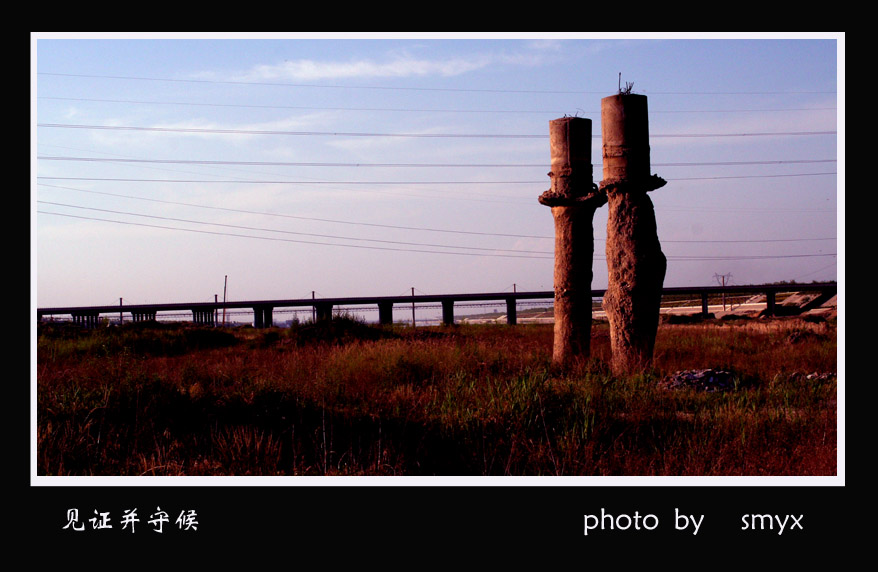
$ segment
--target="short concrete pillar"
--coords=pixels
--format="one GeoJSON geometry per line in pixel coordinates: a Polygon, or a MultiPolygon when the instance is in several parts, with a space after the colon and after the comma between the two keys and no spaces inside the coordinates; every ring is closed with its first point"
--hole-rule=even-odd
{"type": "Polygon", "coordinates": [[[200,325],[213,325],[214,321],[214,313],[213,309],[196,308],[198,309],[192,309],[193,319],[193,323],[200,325]]]}
{"type": "Polygon", "coordinates": [[[444,325],[454,325],[454,300],[441,300],[442,310],[442,320],[444,325]]]}
{"type": "Polygon", "coordinates": [[[332,312],[333,306],[331,303],[317,303],[314,305],[316,318],[317,321],[326,320],[330,320],[332,316],[332,312]]]}
{"type": "Polygon", "coordinates": [[[253,308],[254,316],[254,328],[260,329],[272,327],[272,314],[273,308],[270,306],[256,306],[253,308]]]}
{"type": "Polygon", "coordinates": [[[567,117],[550,121],[551,188],[539,197],[539,203],[551,207],[554,220],[555,235],[554,290],[554,329],[553,362],[562,365],[568,364],[576,358],[589,356],[592,313],[591,300],[592,262],[594,248],[593,219],[596,209],[606,203],[606,198],[594,185],[591,158],[592,121],[586,118],[567,117]]]}
{"type": "Polygon", "coordinates": [[[263,309],[263,326],[267,328],[273,327],[273,308],[270,306],[264,306],[263,309]]]}
{"type": "Polygon", "coordinates": [[[84,328],[91,329],[97,327],[99,320],[99,312],[87,312],[85,313],[80,313],[72,314],[74,324],[84,328]]]}
{"type": "Polygon", "coordinates": [[[392,325],[393,321],[393,302],[378,302],[379,320],[379,324],[384,325],[392,325]]]}
{"type": "Polygon", "coordinates": [[[507,298],[506,303],[507,325],[517,325],[517,309],[516,302],[517,302],[515,298],[507,298]]]}
{"type": "Polygon", "coordinates": [[[663,283],[666,269],[666,259],[661,249],[657,234],[654,206],[646,193],[665,185],[665,180],[650,174],[650,159],[647,102],[646,96],[628,93],[621,93],[601,99],[603,175],[599,189],[608,196],[608,213],[606,255],[608,270],[608,285],[603,304],[609,321],[613,372],[620,375],[641,371],[649,366],[652,359],[658,324],[663,283]]]}

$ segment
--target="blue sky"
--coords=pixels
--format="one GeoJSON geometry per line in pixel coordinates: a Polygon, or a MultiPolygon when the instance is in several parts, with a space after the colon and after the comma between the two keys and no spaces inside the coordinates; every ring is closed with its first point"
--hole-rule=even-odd
{"type": "MultiPolygon", "coordinates": [[[[592,119],[595,182],[601,179],[600,100],[627,83],[649,99],[652,172],[669,181],[653,194],[660,241],[669,261],[665,286],[707,286],[725,274],[736,285],[786,280],[843,280],[844,162],[844,33],[761,36],[597,36],[548,33],[509,36],[345,35],[255,37],[240,35],[93,36],[34,33],[32,45],[32,248],[36,306],[131,304],[214,300],[228,275],[228,297],[237,300],[321,297],[444,293],[552,289],[552,213],[536,199],[549,185],[548,121],[568,114],[592,119]]],[[[605,207],[595,214],[594,288],[606,287],[605,207]]]]}

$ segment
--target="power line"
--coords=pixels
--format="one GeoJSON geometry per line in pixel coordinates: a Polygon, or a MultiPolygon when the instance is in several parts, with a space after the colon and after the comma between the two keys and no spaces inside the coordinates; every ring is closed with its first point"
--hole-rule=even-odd
{"type": "MultiPolygon", "coordinates": [[[[507,109],[448,109],[424,108],[359,107],[312,106],[278,105],[230,104],[203,102],[164,101],[146,100],[128,100],[114,99],[38,96],[37,99],[100,103],[113,103],[133,105],[158,105],[256,109],[307,110],[373,112],[455,113],[524,114],[546,114],[561,115],[563,111],[507,109]]],[[[767,108],[735,109],[693,110],[672,110],[650,109],[650,114],[721,113],[755,113],[778,112],[819,111],[829,111],[838,109],[834,106],[829,107],[767,108]]],[[[601,111],[583,111],[582,113],[598,116],[601,111]]]]}
{"type": "Polygon", "coordinates": [[[837,172],[831,172],[801,173],[781,174],[749,175],[727,176],[699,177],[687,177],[665,178],[668,182],[675,181],[686,181],[709,180],[743,179],[760,178],[776,178],[797,177],[810,176],[833,175],[837,175],[837,172]]]}
{"type": "Polygon", "coordinates": [[[730,261],[739,260],[781,259],[796,258],[807,258],[818,257],[837,256],[837,253],[831,253],[800,254],[788,255],[757,255],[735,256],[669,256],[668,261],[695,261],[726,260],[730,261]]]}
{"type": "Polygon", "coordinates": [[[81,162],[137,163],[162,164],[174,164],[220,166],[296,166],[319,167],[422,167],[436,168],[459,167],[494,168],[515,167],[545,167],[544,164],[463,164],[439,163],[350,163],[316,162],[255,161],[203,160],[157,159],[130,159],[87,157],[40,156],[36,159],[43,160],[81,162]]]}
{"type": "MultiPolygon", "coordinates": [[[[530,256],[511,254],[481,253],[446,251],[440,251],[345,244],[330,243],[302,240],[237,234],[233,233],[201,230],[116,220],[82,216],[38,210],[37,213],[80,219],[114,223],[119,224],[188,232],[221,236],[317,245],[416,253],[515,258],[538,259],[552,260],[553,256],[530,256]]],[[[668,256],[668,261],[705,261],[720,260],[727,261],[742,260],[802,258],[836,256],[836,253],[820,253],[822,254],[737,256],[714,256],[688,257],[668,256]]],[[[594,260],[606,260],[595,256],[594,260]]]]}
{"type": "MultiPolygon", "coordinates": [[[[154,179],[110,177],[74,177],[38,176],[37,179],[48,180],[94,181],[115,182],[140,182],[202,184],[273,184],[296,185],[388,185],[392,186],[403,185],[513,185],[526,184],[531,185],[544,184],[545,181],[526,180],[520,181],[481,181],[477,180],[451,181],[345,181],[329,180],[319,181],[297,180],[238,180],[218,179],[213,180],[199,179],[154,179]]],[[[752,175],[730,176],[696,177],[664,178],[669,182],[678,181],[713,180],[738,179],[745,178],[777,178],[832,175],[837,175],[836,171],[809,173],[766,175],[752,175]]]]}
{"type": "MultiPolygon", "coordinates": [[[[216,134],[261,135],[306,136],[382,137],[419,138],[485,138],[508,139],[548,139],[548,135],[519,134],[427,133],[394,133],[360,132],[308,131],[263,130],[204,128],[183,128],[77,124],[43,123],[36,127],[73,129],[181,133],[216,134]]],[[[780,132],[714,133],[670,134],[650,134],[650,138],[706,138],[731,137],[796,136],[837,135],[837,131],[788,131],[780,132]]],[[[600,134],[592,137],[599,138],[600,134]]]]}
{"type": "MultiPolygon", "coordinates": [[[[273,212],[248,210],[186,202],[165,200],[111,192],[89,190],[63,186],[40,184],[42,186],[92,194],[104,195],[135,200],[222,211],[309,221],[400,230],[500,237],[554,240],[554,236],[505,233],[493,233],[481,231],[475,231],[394,225],[345,220],[310,217],[273,212]]],[[[812,241],[836,240],[836,237],[818,237],[816,238],[779,239],[700,240],[662,240],[662,243],[767,243],[812,241]]],[[[603,240],[598,237],[594,240],[603,240]]]]}
{"type": "Polygon", "coordinates": [[[546,181],[481,181],[477,180],[449,181],[346,181],[324,180],[318,181],[306,180],[216,180],[180,179],[157,179],[102,177],[66,177],[38,176],[37,179],[50,180],[110,181],[115,182],[147,182],[170,183],[182,183],[269,184],[320,185],[391,185],[470,185],[499,184],[503,185],[514,184],[542,184],[546,181]]]}
{"type": "MultiPolygon", "coordinates": [[[[286,166],[309,167],[354,167],[461,168],[465,167],[478,168],[524,168],[545,167],[545,164],[531,164],[517,163],[513,164],[443,163],[370,163],[314,162],[264,161],[199,160],[169,159],[136,159],[93,157],[48,156],[37,156],[37,160],[82,162],[149,164],[177,164],[207,166],[286,166]]],[[[811,160],[777,160],[743,161],[692,162],[672,163],[651,163],[655,167],[729,166],[768,165],[825,163],[836,163],[838,159],[815,159],[811,160]]]]}
{"type": "Polygon", "coordinates": [[[188,219],[144,214],[93,207],[89,207],[39,200],[36,203],[57,206],[133,216],[177,222],[215,226],[245,230],[269,232],[342,240],[357,241],[414,246],[498,252],[509,252],[521,254],[540,254],[551,255],[552,252],[526,251],[507,249],[422,243],[353,237],[271,229],[221,223],[213,223],[188,219]]]}
{"type": "Polygon", "coordinates": [[[551,239],[555,237],[548,236],[502,233],[492,233],[476,231],[468,231],[452,229],[443,229],[424,227],[417,227],[350,221],[312,217],[261,211],[255,211],[184,202],[163,200],[116,193],[105,192],[42,184],[39,185],[49,187],[58,188],[88,193],[105,195],[138,200],[199,208],[258,215],[287,218],[301,220],[391,229],[472,235],[490,236],[520,238],[528,238],[551,239]]]}
{"type": "MultiPolygon", "coordinates": [[[[66,77],[168,82],[181,83],[252,85],[303,88],[352,89],[362,89],[400,91],[455,92],[498,93],[585,94],[605,94],[605,91],[569,90],[541,90],[466,88],[401,87],[397,86],[317,84],[257,81],[165,78],[156,77],[61,73],[53,72],[37,72],[37,75],[46,75],[66,77]]],[[[684,91],[649,91],[654,95],[754,95],[837,94],[836,90],[780,90],[778,91],[702,91],[698,92],[684,91]]]]}
{"type": "Polygon", "coordinates": [[[332,132],[310,131],[259,130],[204,128],[172,128],[166,127],[116,126],[73,124],[43,123],[36,127],[99,130],[109,130],[153,132],[187,133],[210,134],[266,135],[301,136],[335,136],[358,137],[390,137],[413,138],[489,138],[512,139],[546,139],[548,135],[485,134],[456,134],[424,133],[388,133],[366,132],[332,132]]]}
{"type": "Polygon", "coordinates": [[[37,210],[37,214],[46,214],[72,218],[105,222],[170,230],[174,230],[204,234],[273,241],[287,242],[363,249],[382,250],[403,252],[473,256],[542,259],[551,259],[551,256],[529,256],[510,254],[480,253],[447,251],[441,251],[358,245],[330,243],[293,239],[258,236],[184,228],[149,224],[81,216],[37,210]]]}

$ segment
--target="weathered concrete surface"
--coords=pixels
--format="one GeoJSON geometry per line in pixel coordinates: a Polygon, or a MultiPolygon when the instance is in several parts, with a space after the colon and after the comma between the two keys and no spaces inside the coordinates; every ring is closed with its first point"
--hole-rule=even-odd
{"type": "Polygon", "coordinates": [[[613,372],[620,375],[641,371],[651,363],[658,324],[663,283],[666,270],[666,261],[657,237],[653,205],[646,192],[628,192],[610,191],[606,253],[608,269],[608,287],[604,297],[603,306],[609,320],[613,372]]]}
{"type": "Polygon", "coordinates": [[[550,207],[554,218],[555,237],[554,284],[554,325],[553,362],[563,365],[590,355],[591,320],[592,316],[591,301],[592,261],[594,249],[593,232],[593,218],[596,209],[606,203],[606,196],[599,192],[593,181],[593,171],[591,163],[591,120],[585,118],[565,117],[550,122],[551,188],[539,197],[539,203],[550,207]]]}
{"type": "Polygon", "coordinates": [[[552,206],[555,229],[554,296],[554,327],[553,362],[560,364],[566,364],[577,358],[590,356],[590,346],[592,311],[591,284],[593,276],[592,263],[594,249],[592,221],[596,207],[593,203],[579,206],[552,206]]]}
{"type": "Polygon", "coordinates": [[[653,204],[646,193],[664,185],[664,180],[650,174],[648,134],[648,118],[646,96],[622,93],[602,99],[603,178],[599,189],[607,195],[608,207],[606,254],[608,269],[608,285],[603,304],[609,321],[613,372],[618,375],[635,373],[648,367],[652,360],[658,323],[663,282],[666,270],[666,260],[659,243],[653,204]]]}

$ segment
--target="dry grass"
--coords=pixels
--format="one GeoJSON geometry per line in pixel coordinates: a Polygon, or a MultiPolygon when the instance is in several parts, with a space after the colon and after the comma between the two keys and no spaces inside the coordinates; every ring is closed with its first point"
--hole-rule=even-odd
{"type": "Polygon", "coordinates": [[[191,328],[127,328],[98,332],[42,331],[38,347],[38,472],[50,475],[831,475],[836,472],[836,339],[834,323],[779,320],[660,326],[654,370],[628,378],[615,378],[606,369],[609,352],[606,324],[594,325],[591,358],[562,372],[551,365],[552,326],[460,326],[448,328],[380,328],[336,320],[329,334],[313,324],[286,330],[224,332],[191,328]],[[679,370],[719,366],[734,371],[743,383],[736,391],[713,394],[660,388],[658,378],[679,370]],[[833,374],[807,379],[809,372],[833,374]]]}

